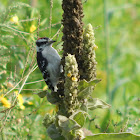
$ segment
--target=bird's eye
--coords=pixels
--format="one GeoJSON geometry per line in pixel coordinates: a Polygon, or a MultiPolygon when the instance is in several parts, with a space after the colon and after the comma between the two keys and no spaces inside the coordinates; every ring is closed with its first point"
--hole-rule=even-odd
{"type": "Polygon", "coordinates": [[[36,42],[36,45],[39,47],[44,44],[46,44],[46,42],[36,42]]]}

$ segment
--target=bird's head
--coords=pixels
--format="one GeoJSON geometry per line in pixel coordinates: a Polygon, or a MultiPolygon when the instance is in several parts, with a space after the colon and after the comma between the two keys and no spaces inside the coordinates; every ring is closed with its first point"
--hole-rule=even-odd
{"type": "Polygon", "coordinates": [[[36,42],[37,51],[39,52],[44,50],[45,47],[51,47],[54,42],[57,42],[46,37],[41,37],[43,38],[38,38],[36,42]]]}

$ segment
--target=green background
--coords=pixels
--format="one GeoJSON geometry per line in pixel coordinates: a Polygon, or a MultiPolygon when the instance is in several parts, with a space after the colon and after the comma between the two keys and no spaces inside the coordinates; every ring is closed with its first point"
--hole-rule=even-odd
{"type": "MultiPolygon", "coordinates": [[[[35,81],[42,80],[42,75],[37,67],[31,74],[32,67],[36,64],[36,54],[35,41],[38,37],[37,32],[37,28],[34,32],[30,33],[31,24],[40,28],[39,37],[43,37],[46,36],[50,38],[54,38],[57,42],[54,46],[58,51],[61,56],[62,52],[62,32],[61,21],[63,12],[61,6],[62,0],[57,0],[53,1],[53,6],[51,9],[51,2],[47,0],[38,1],[40,0],[16,0],[10,1],[1,0],[0,3],[0,79],[0,95],[4,95],[9,102],[14,103],[15,96],[14,95],[14,91],[19,91],[23,85],[20,94],[23,95],[25,110],[20,109],[18,104],[8,112],[0,114],[1,124],[2,127],[1,132],[2,137],[14,139],[48,139],[45,128],[42,125],[43,116],[47,113],[53,114],[56,110],[56,107],[47,102],[46,98],[41,99],[35,94],[42,90],[45,86],[45,82],[38,82],[31,84],[26,84],[35,81]],[[23,79],[15,89],[7,94],[6,94],[12,87],[7,86],[9,82],[14,86],[22,79],[23,79]],[[17,16],[19,20],[17,24],[10,21],[13,16],[17,16]],[[25,75],[29,75],[28,76],[24,84],[25,75]],[[28,101],[33,102],[33,105],[29,105],[28,101]]],[[[84,27],[89,23],[91,23],[95,32],[96,44],[99,48],[96,50],[97,70],[97,78],[101,78],[102,80],[96,87],[92,95],[94,97],[102,99],[111,105],[111,108],[103,110],[98,109],[90,113],[92,119],[87,119],[85,126],[94,133],[112,132],[126,132],[128,128],[132,128],[134,134],[140,134],[140,79],[140,48],[139,50],[140,42],[140,2],[137,0],[92,0],[83,1],[84,19],[83,17],[84,27]]],[[[7,109],[0,104],[0,111],[7,109]]]]}

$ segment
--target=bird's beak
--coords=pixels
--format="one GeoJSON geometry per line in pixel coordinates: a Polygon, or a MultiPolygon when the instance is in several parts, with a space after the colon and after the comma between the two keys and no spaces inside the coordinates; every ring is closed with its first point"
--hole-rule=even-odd
{"type": "Polygon", "coordinates": [[[55,43],[53,42],[57,42],[54,40],[50,40],[49,43],[50,44],[55,43]]]}

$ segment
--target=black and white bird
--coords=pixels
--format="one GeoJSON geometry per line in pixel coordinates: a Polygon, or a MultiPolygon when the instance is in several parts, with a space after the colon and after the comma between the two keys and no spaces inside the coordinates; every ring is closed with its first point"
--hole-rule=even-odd
{"type": "Polygon", "coordinates": [[[52,46],[53,43],[55,42],[57,42],[46,37],[41,37],[43,38],[39,38],[36,42],[37,56],[37,63],[39,68],[42,73],[44,79],[49,88],[50,89],[55,92],[57,92],[57,86],[59,79],[60,73],[62,70],[61,64],[59,63],[61,63],[61,59],[58,53],[52,46]]]}

